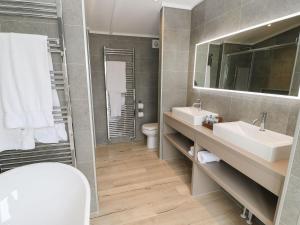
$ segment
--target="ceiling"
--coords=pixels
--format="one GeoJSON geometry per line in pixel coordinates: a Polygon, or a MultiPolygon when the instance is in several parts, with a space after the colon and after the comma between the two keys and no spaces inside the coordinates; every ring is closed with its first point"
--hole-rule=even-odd
{"type": "Polygon", "coordinates": [[[191,9],[203,0],[85,0],[87,20],[87,26],[92,33],[98,33],[118,35],[140,36],[151,37],[159,37],[159,26],[160,10],[162,6],[186,9],[191,9]]]}

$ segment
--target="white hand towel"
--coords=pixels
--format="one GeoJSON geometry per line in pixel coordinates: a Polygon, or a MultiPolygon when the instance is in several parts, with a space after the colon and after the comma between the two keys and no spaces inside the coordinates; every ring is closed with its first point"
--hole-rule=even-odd
{"type": "Polygon", "coordinates": [[[207,151],[199,151],[198,154],[198,160],[201,164],[205,164],[211,162],[219,162],[220,160],[220,158],[219,158],[215,155],[207,151]]]}
{"type": "Polygon", "coordinates": [[[0,33],[0,96],[2,99],[4,114],[4,122],[6,128],[38,128],[54,126],[52,111],[53,109],[51,85],[48,57],[48,45],[46,36],[25,34],[5,33],[0,33]]]}
{"type": "Polygon", "coordinates": [[[121,111],[122,107],[125,103],[125,97],[124,93],[126,92],[126,64],[125,62],[115,61],[109,61],[107,62],[106,63],[106,87],[108,91],[109,95],[110,107],[110,116],[113,117],[120,117],[121,115],[121,111]]]}

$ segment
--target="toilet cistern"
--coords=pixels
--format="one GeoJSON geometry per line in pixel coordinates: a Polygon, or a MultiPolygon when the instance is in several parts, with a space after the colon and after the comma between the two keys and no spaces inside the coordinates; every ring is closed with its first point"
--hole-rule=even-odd
{"type": "Polygon", "coordinates": [[[202,109],[202,104],[201,99],[197,99],[195,103],[193,103],[192,107],[198,108],[199,111],[203,110],[202,109]]]}

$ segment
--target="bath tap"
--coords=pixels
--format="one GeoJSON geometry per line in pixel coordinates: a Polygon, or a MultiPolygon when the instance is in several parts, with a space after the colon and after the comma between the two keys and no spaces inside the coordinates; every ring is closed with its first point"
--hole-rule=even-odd
{"type": "Polygon", "coordinates": [[[254,126],[259,120],[260,122],[260,129],[258,130],[263,131],[265,131],[265,125],[267,117],[267,112],[263,112],[261,114],[261,118],[259,119],[255,119],[252,123],[254,126]]]}
{"type": "Polygon", "coordinates": [[[202,109],[202,104],[201,99],[197,99],[195,103],[193,103],[192,107],[198,108],[199,111],[203,110],[202,109]]]}

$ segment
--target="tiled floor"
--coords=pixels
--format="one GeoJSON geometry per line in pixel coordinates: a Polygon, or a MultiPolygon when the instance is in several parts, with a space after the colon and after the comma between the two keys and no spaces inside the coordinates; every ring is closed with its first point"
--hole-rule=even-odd
{"type": "Polygon", "coordinates": [[[174,161],[168,162],[159,160],[156,152],[148,151],[145,145],[141,143],[136,143],[132,144],[118,144],[99,147],[96,154],[97,174],[100,203],[100,216],[92,220],[92,225],[201,225],[244,225],[247,223],[239,217],[240,210],[235,203],[222,192],[218,192],[199,197],[192,197],[190,193],[190,187],[191,165],[185,161],[174,161]]]}

